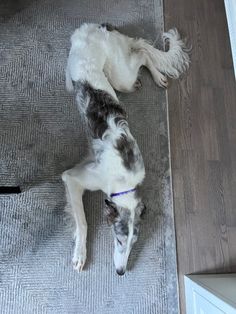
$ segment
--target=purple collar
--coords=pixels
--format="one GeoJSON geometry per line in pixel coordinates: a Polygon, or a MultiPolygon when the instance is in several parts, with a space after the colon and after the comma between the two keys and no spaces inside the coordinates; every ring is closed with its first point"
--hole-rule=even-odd
{"type": "Polygon", "coordinates": [[[113,192],[110,196],[111,198],[114,197],[126,194],[136,191],[136,188],[135,188],[125,191],[114,193],[113,192]]]}

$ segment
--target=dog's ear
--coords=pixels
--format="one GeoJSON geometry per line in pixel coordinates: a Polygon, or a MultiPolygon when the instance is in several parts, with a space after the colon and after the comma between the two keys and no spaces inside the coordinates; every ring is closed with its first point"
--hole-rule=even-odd
{"type": "Polygon", "coordinates": [[[144,217],[147,209],[145,204],[143,203],[142,202],[142,207],[140,217],[143,218],[143,215],[144,217]]]}
{"type": "Polygon", "coordinates": [[[138,214],[140,217],[141,218],[143,218],[144,214],[145,216],[146,210],[146,205],[142,202],[140,202],[137,207],[136,209],[138,214]]]}
{"type": "Polygon", "coordinates": [[[115,203],[107,199],[105,199],[105,215],[107,219],[109,225],[113,224],[115,220],[118,216],[118,211],[115,203]]]}

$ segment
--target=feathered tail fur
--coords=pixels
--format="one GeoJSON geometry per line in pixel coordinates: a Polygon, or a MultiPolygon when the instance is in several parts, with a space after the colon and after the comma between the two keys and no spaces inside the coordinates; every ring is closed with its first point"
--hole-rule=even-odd
{"type": "Polygon", "coordinates": [[[169,50],[165,52],[155,48],[143,39],[138,39],[135,43],[135,49],[139,49],[145,51],[148,55],[152,61],[155,67],[161,72],[172,78],[178,78],[184,71],[188,69],[190,61],[187,49],[177,30],[178,29],[172,29],[162,35],[165,43],[169,43],[169,50]]]}

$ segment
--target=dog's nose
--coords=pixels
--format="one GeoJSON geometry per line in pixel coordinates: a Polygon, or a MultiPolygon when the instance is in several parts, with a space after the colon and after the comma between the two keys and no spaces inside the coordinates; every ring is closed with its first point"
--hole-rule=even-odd
{"type": "Polygon", "coordinates": [[[116,271],[118,275],[123,276],[125,273],[125,271],[122,267],[121,269],[117,269],[116,271]]]}

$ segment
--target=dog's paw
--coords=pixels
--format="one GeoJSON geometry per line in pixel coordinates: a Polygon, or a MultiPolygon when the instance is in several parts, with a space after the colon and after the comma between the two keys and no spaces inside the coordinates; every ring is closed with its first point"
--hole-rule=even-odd
{"type": "Polygon", "coordinates": [[[81,252],[77,252],[75,253],[73,258],[72,260],[73,266],[76,271],[81,272],[83,270],[86,260],[86,250],[81,250],[81,252]]]}
{"type": "Polygon", "coordinates": [[[134,84],[134,89],[137,90],[141,89],[142,87],[142,83],[140,79],[137,79],[134,84]]]}
{"type": "Polygon", "coordinates": [[[168,86],[168,79],[163,75],[161,76],[160,77],[158,81],[158,85],[163,88],[167,88],[168,86]]]}

